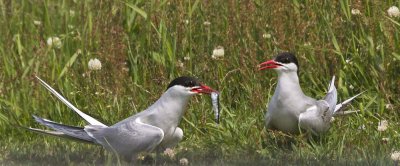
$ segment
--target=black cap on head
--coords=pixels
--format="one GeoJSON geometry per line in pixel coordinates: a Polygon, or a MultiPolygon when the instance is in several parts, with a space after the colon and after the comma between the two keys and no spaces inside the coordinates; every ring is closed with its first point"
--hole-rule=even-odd
{"type": "Polygon", "coordinates": [[[298,69],[299,67],[297,59],[293,53],[287,52],[282,52],[284,53],[280,53],[276,56],[275,61],[286,64],[293,63],[295,63],[298,69]]]}
{"type": "Polygon", "coordinates": [[[177,78],[172,81],[171,82],[168,86],[167,89],[168,89],[173,86],[178,85],[184,86],[185,87],[189,87],[200,86],[200,82],[195,78],[194,77],[182,76],[177,78]]]}

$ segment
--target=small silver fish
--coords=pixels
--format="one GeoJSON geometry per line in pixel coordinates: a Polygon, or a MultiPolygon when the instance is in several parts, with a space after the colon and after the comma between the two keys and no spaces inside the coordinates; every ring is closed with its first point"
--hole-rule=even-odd
{"type": "Polygon", "coordinates": [[[211,95],[213,109],[215,117],[215,120],[218,125],[219,123],[220,114],[219,107],[219,92],[212,92],[211,95]]]}

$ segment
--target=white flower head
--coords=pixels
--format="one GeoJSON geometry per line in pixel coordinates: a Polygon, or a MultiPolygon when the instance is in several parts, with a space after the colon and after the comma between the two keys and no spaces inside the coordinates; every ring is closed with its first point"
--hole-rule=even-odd
{"type": "Polygon", "coordinates": [[[48,46],[57,48],[61,48],[62,44],[61,39],[57,37],[49,37],[47,40],[47,42],[48,46]]]}
{"type": "Polygon", "coordinates": [[[34,25],[35,25],[39,26],[43,24],[41,23],[43,22],[36,20],[33,21],[34,25]]]}
{"type": "Polygon", "coordinates": [[[389,142],[390,139],[386,137],[381,139],[383,140],[382,141],[385,143],[389,142]]]}
{"type": "Polygon", "coordinates": [[[265,33],[261,36],[266,39],[270,39],[272,36],[272,35],[268,33],[265,33]]]}
{"type": "Polygon", "coordinates": [[[391,158],[392,160],[398,162],[396,161],[400,161],[400,151],[395,151],[391,153],[391,158]]]}
{"type": "Polygon", "coordinates": [[[376,50],[381,50],[383,46],[380,44],[376,46],[376,50]]]}
{"type": "Polygon", "coordinates": [[[184,22],[185,24],[189,24],[189,20],[185,19],[187,20],[184,20],[184,22]]]}
{"type": "Polygon", "coordinates": [[[202,24],[205,26],[208,26],[212,24],[210,23],[212,22],[206,21],[202,24]]]}
{"type": "Polygon", "coordinates": [[[82,50],[81,49],[77,49],[76,54],[82,54],[82,50]]]}
{"type": "Polygon", "coordinates": [[[391,17],[399,17],[400,15],[400,11],[398,7],[394,6],[390,7],[387,11],[388,15],[391,17]]]}
{"type": "Polygon", "coordinates": [[[165,155],[172,159],[173,158],[175,157],[175,153],[174,150],[170,149],[172,148],[168,148],[166,149],[165,149],[164,153],[163,151],[164,155],[165,155]]]}
{"type": "Polygon", "coordinates": [[[365,130],[366,128],[366,126],[364,124],[360,126],[359,125],[358,130],[365,130]]]}
{"type": "Polygon", "coordinates": [[[190,60],[190,56],[186,56],[183,58],[185,61],[189,61],[190,60]]]}
{"type": "Polygon", "coordinates": [[[306,47],[308,47],[312,45],[311,42],[305,42],[303,45],[306,47]]]}
{"type": "Polygon", "coordinates": [[[90,59],[88,63],[88,68],[91,70],[100,70],[102,66],[101,62],[96,58],[94,59],[90,59]]]}
{"type": "Polygon", "coordinates": [[[70,10],[69,13],[70,16],[73,17],[75,16],[75,11],[74,10],[70,10]]]}
{"type": "Polygon", "coordinates": [[[361,13],[359,9],[352,9],[351,12],[352,15],[361,15],[361,13]]]}
{"type": "Polygon", "coordinates": [[[346,59],[345,61],[346,63],[350,63],[352,61],[350,59],[346,59]]]}
{"type": "Polygon", "coordinates": [[[350,84],[349,88],[353,90],[354,88],[354,86],[350,84]]]}
{"type": "Polygon", "coordinates": [[[377,130],[379,131],[383,131],[387,130],[389,124],[387,120],[382,120],[378,123],[378,127],[377,130]]]}
{"type": "Polygon", "coordinates": [[[385,107],[386,109],[393,110],[394,108],[393,104],[386,104],[385,107]]]}
{"type": "Polygon", "coordinates": [[[224,52],[225,54],[224,49],[222,46],[218,46],[213,50],[212,57],[214,59],[223,58],[224,56],[224,52]]]}
{"type": "Polygon", "coordinates": [[[179,68],[184,68],[184,63],[180,60],[178,60],[177,65],[179,68]]]}
{"type": "Polygon", "coordinates": [[[140,154],[139,154],[137,158],[139,160],[143,161],[145,158],[145,156],[140,154]]]}
{"type": "Polygon", "coordinates": [[[179,161],[180,165],[188,165],[189,163],[188,159],[186,158],[181,158],[179,161]]]}

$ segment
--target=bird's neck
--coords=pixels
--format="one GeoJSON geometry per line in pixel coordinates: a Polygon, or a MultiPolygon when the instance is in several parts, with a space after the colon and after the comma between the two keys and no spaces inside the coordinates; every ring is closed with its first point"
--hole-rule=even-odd
{"type": "Polygon", "coordinates": [[[299,79],[297,73],[298,72],[282,72],[278,73],[278,80],[276,93],[277,92],[281,93],[279,95],[283,97],[289,97],[295,95],[304,95],[299,83],[299,79]]]}
{"type": "MultiPolygon", "coordinates": [[[[176,127],[179,123],[186,109],[186,107],[191,96],[185,95],[180,94],[179,92],[175,92],[167,90],[167,92],[162,95],[156,102],[153,106],[154,106],[153,111],[157,111],[156,116],[158,122],[161,122],[160,125],[165,125],[171,127],[176,127]]],[[[157,124],[154,125],[158,126],[157,124]]]]}

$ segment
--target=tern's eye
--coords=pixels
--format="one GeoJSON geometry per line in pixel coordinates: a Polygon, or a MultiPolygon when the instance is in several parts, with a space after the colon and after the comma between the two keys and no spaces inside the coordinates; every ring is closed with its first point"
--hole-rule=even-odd
{"type": "Polygon", "coordinates": [[[290,61],[288,57],[282,59],[282,63],[290,63],[290,61]]]}
{"type": "Polygon", "coordinates": [[[195,85],[194,81],[187,81],[185,84],[186,87],[191,87],[195,86],[195,85]]]}

